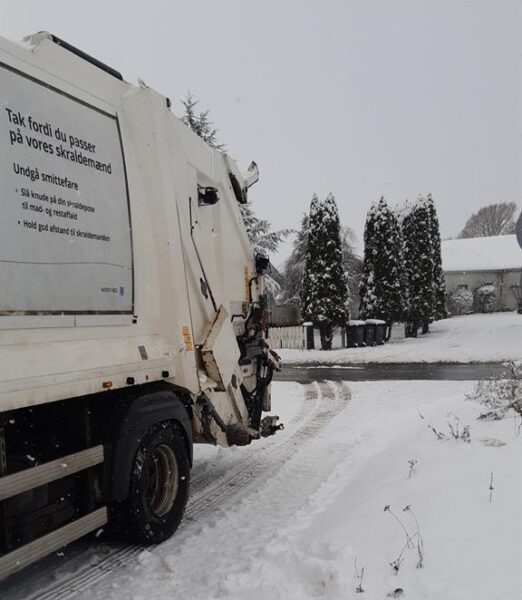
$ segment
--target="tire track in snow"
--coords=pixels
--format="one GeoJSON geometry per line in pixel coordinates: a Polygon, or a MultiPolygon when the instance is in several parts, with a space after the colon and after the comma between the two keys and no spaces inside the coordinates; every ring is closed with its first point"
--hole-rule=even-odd
{"type": "MultiPolygon", "coordinates": [[[[292,438],[293,443],[266,457],[261,474],[229,497],[221,496],[201,508],[202,527],[188,526],[177,545],[168,542],[154,552],[152,565],[144,564],[134,576],[132,572],[122,573],[123,584],[120,590],[133,589],[142,594],[150,589],[150,582],[154,581],[153,598],[179,597],[205,600],[217,593],[220,585],[231,585],[237,597],[242,594],[235,588],[236,576],[245,583],[244,574],[250,572],[254,577],[267,550],[273,543],[277,544],[278,535],[288,535],[286,527],[299,512],[305,510],[298,519],[306,518],[310,499],[349,451],[352,442],[340,440],[333,443],[321,433],[349,404],[350,393],[346,387],[332,384],[320,387],[322,399],[315,421],[306,423],[292,438]]],[[[108,592],[104,582],[92,591],[97,594],[108,592]]],[[[246,589],[242,589],[245,598],[249,595],[246,589]]]]}
{"type": "Polygon", "coordinates": [[[285,430],[272,437],[269,444],[261,446],[255,442],[251,445],[242,449],[240,461],[232,465],[230,461],[223,464],[223,457],[227,454],[227,449],[220,449],[219,458],[215,461],[207,461],[207,465],[195,478],[191,479],[191,486],[189,504],[192,498],[210,485],[217,485],[222,480],[219,478],[230,476],[235,470],[244,468],[245,461],[251,462],[253,457],[259,459],[264,453],[273,451],[287,441],[286,431],[291,431],[296,427],[304,420],[309,418],[311,413],[315,410],[319,402],[319,394],[313,385],[306,385],[304,392],[304,400],[300,408],[290,421],[285,423],[285,430]]]}
{"type": "Polygon", "coordinates": [[[206,492],[199,499],[196,495],[187,507],[186,514],[187,519],[195,519],[201,513],[222,507],[227,498],[233,497],[238,500],[249,492],[252,484],[259,484],[260,480],[268,479],[287,461],[297,452],[315,438],[324,428],[347,404],[346,399],[341,397],[341,386],[325,382],[305,386],[305,402],[312,402],[319,399],[316,410],[307,418],[291,437],[287,438],[275,447],[267,447],[267,451],[261,455],[254,452],[249,456],[249,460],[242,464],[243,468],[237,472],[222,478],[214,485],[212,490],[206,492]]]}
{"type": "MultiPolygon", "coordinates": [[[[260,449],[253,445],[242,455],[236,464],[218,464],[218,471],[204,469],[191,487],[191,493],[185,514],[184,520],[174,539],[179,539],[189,534],[190,524],[210,511],[223,510],[230,499],[236,503],[252,492],[252,488],[259,485],[273,477],[295,454],[307,446],[348,404],[350,394],[347,384],[343,382],[315,382],[304,386],[304,399],[302,407],[292,420],[295,429],[287,438],[283,433],[275,437],[272,443],[260,449]]],[[[70,600],[107,576],[130,564],[145,548],[140,546],[126,545],[111,550],[99,561],[93,561],[81,565],[73,572],[66,573],[54,583],[37,592],[25,597],[24,600],[70,600]]],[[[74,560],[81,559],[81,552],[74,560]]],[[[155,548],[149,546],[148,550],[155,548]]]]}

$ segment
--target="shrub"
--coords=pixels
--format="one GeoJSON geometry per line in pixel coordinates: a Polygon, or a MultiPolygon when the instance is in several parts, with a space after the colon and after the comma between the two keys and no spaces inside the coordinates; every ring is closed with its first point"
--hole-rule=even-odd
{"type": "Polygon", "coordinates": [[[455,290],[450,294],[448,302],[450,311],[453,314],[462,315],[460,314],[465,314],[471,311],[473,306],[473,295],[470,291],[463,287],[462,287],[455,290]]]}
{"type": "Polygon", "coordinates": [[[472,393],[465,396],[469,399],[480,403],[486,408],[486,412],[481,414],[479,418],[486,419],[501,419],[512,409],[522,416],[522,361],[510,361],[505,364],[505,372],[487,379],[483,379],[477,382],[472,393]]]}
{"type": "Polygon", "coordinates": [[[475,305],[478,311],[485,313],[489,313],[494,311],[497,302],[498,294],[498,290],[494,285],[490,284],[485,284],[478,288],[475,292],[475,305]]]}

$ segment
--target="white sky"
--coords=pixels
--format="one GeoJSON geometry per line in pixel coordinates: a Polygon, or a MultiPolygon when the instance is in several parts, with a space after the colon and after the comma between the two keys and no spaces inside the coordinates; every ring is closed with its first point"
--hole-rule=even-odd
{"type": "MultiPolygon", "coordinates": [[[[522,150],[522,3],[516,0],[253,0],[132,1],[0,0],[0,35],[15,40],[39,30],[48,30],[121,71],[128,81],[135,82],[138,77],[173,100],[176,113],[182,112],[179,100],[190,89],[208,109],[231,155],[246,169],[252,158],[260,165],[261,179],[250,194],[257,214],[272,221],[275,227],[297,227],[314,191],[321,197],[332,191],[337,198],[343,223],[353,228],[361,240],[368,205],[382,194],[392,204],[430,191],[436,200],[443,237],[456,235],[472,211],[492,202],[516,201],[520,206],[522,150]]],[[[276,263],[289,253],[287,244],[276,263]]]]}

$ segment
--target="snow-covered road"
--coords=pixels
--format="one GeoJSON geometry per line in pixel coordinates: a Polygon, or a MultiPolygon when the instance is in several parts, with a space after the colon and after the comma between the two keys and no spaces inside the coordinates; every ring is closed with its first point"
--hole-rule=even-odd
{"type": "Polygon", "coordinates": [[[61,555],[35,565],[7,584],[0,596],[12,600],[62,600],[69,598],[88,600],[244,599],[299,600],[319,597],[335,600],[357,597],[354,561],[365,568],[363,599],[381,599],[402,587],[405,597],[417,600],[509,600],[521,597],[522,523],[519,510],[522,503],[522,436],[517,435],[518,424],[511,418],[497,422],[477,422],[478,406],[463,397],[472,388],[472,382],[404,381],[351,383],[327,382],[304,385],[280,382],[274,383],[274,404],[286,423],[284,432],[246,448],[222,449],[197,446],[191,498],[183,525],[170,541],[149,550],[90,542],[76,545],[61,555]],[[398,557],[406,539],[400,526],[383,507],[389,504],[414,536],[417,526],[401,508],[410,504],[418,519],[425,545],[425,568],[416,569],[416,549],[406,550],[397,576],[388,564],[398,557]],[[426,424],[447,432],[448,413],[457,414],[471,429],[471,442],[437,439],[426,424]],[[494,473],[493,500],[489,502],[490,473],[494,473]],[[409,478],[409,460],[417,461],[409,478]]]}

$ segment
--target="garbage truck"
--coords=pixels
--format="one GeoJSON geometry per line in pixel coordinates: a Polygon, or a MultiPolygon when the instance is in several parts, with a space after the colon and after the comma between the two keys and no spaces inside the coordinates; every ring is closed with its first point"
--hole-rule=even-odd
{"type": "Polygon", "coordinates": [[[130,85],[119,72],[51,34],[42,32],[28,37],[22,46],[0,38],[0,580],[91,531],[107,530],[134,543],[156,544],[170,537],[179,525],[188,498],[193,444],[246,445],[281,428],[277,416],[263,415],[271,410],[270,382],[281,361],[269,345],[265,276],[270,261],[264,255],[254,255],[239,211],[251,186],[259,179],[255,162],[243,173],[227,154],[210,147],[171,112],[170,100],[144,84],[130,85]]]}

